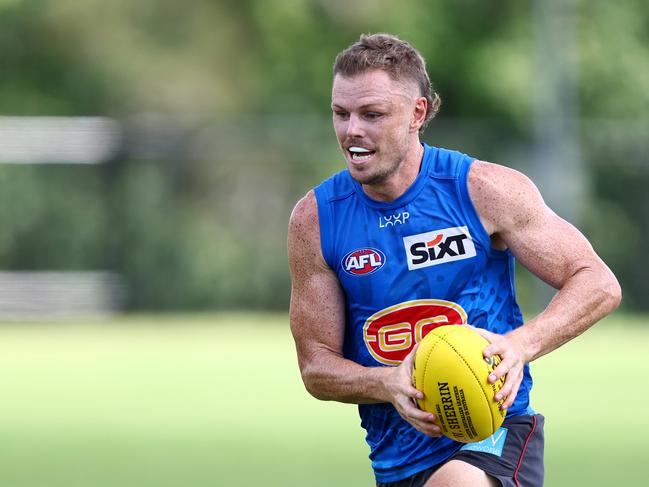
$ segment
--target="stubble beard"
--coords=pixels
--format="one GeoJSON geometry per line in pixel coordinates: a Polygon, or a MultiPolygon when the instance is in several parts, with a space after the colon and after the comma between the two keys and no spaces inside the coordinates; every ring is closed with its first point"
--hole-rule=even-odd
{"type": "Polygon", "coordinates": [[[372,186],[380,186],[384,184],[398,171],[406,157],[406,152],[401,153],[400,151],[394,158],[392,163],[388,167],[380,169],[376,173],[368,175],[367,177],[355,177],[356,181],[363,185],[372,186]]]}

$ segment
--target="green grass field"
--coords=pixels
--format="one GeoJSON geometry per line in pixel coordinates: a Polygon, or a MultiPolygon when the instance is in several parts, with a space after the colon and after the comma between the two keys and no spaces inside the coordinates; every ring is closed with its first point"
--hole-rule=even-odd
{"type": "MultiPolygon", "coordinates": [[[[350,486],[373,485],[364,437],[354,406],[320,402],[307,395],[302,386],[285,314],[219,314],[215,315],[152,315],[69,323],[2,323],[0,332],[0,487],[19,487],[278,486],[350,486]]],[[[647,485],[645,467],[649,417],[645,411],[649,398],[649,318],[616,316],[600,324],[579,339],[532,364],[536,383],[533,395],[534,407],[546,415],[546,466],[548,487],[574,486],[647,485]]]]}

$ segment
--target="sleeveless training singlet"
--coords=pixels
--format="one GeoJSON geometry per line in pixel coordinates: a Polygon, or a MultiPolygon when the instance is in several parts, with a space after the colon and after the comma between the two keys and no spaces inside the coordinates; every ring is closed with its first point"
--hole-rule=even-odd
{"type": "MultiPolygon", "coordinates": [[[[412,348],[430,329],[443,324],[470,324],[502,335],[521,325],[523,319],[515,298],[514,281],[514,261],[510,252],[494,250],[470,199],[467,186],[467,176],[473,159],[465,154],[424,145],[424,154],[419,175],[405,193],[392,203],[375,201],[365,194],[360,184],[353,180],[346,169],[314,188],[318,208],[323,257],[340,280],[346,299],[345,357],[364,366],[393,366],[399,364],[412,348]]],[[[447,438],[432,438],[417,431],[401,418],[391,403],[359,405],[361,423],[367,432],[366,440],[371,449],[370,458],[378,482],[395,482],[444,461],[463,445],[447,438]]],[[[529,397],[532,381],[527,364],[515,403],[508,410],[508,417],[530,413],[529,397]]]]}

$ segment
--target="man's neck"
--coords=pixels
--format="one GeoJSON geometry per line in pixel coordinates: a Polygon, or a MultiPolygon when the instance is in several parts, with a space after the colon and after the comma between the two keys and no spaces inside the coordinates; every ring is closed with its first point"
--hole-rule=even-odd
{"type": "Polygon", "coordinates": [[[418,175],[421,167],[424,151],[423,145],[418,141],[416,147],[409,151],[398,170],[385,181],[380,184],[372,185],[362,185],[363,189],[366,194],[373,199],[380,201],[390,202],[395,200],[405,193],[414,182],[418,175]]]}

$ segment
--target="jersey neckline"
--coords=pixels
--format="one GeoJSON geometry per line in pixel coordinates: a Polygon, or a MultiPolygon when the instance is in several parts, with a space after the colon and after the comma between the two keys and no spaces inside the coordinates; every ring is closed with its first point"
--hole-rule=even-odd
{"type": "Polygon", "coordinates": [[[428,176],[431,156],[434,148],[424,143],[421,143],[424,149],[420,170],[415,180],[403,194],[393,201],[389,202],[375,200],[366,194],[363,189],[361,184],[352,178],[348,170],[346,175],[351,181],[355,192],[364,203],[373,208],[378,209],[386,209],[386,210],[399,208],[404,206],[413,200],[420,192],[424,187],[428,176]]]}

